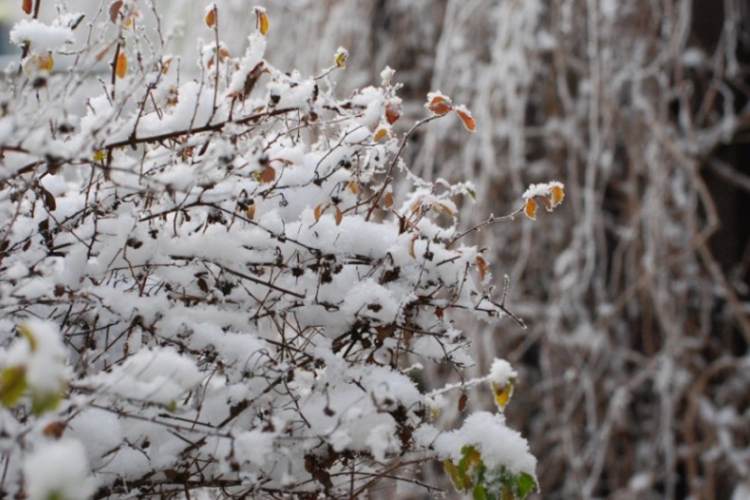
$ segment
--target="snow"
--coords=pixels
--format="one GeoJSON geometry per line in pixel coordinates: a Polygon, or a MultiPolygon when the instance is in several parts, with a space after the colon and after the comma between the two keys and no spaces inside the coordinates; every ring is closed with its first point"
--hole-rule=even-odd
{"type": "Polygon", "coordinates": [[[167,405],[174,404],[179,397],[199,383],[203,376],[194,362],[187,357],[179,354],[172,347],[143,350],[139,351],[109,373],[103,373],[90,378],[89,382],[106,392],[127,398],[138,399],[167,405]]]}
{"type": "Polygon", "coordinates": [[[37,53],[59,49],[68,43],[72,43],[74,39],[72,30],[67,27],[47,25],[36,19],[27,20],[23,19],[14,26],[10,33],[10,41],[21,47],[30,42],[33,51],[37,53]]]}
{"type": "Polygon", "coordinates": [[[442,457],[458,462],[462,456],[461,449],[467,445],[474,445],[480,453],[486,466],[491,469],[501,466],[506,468],[515,474],[526,473],[535,477],[536,459],[529,451],[528,443],[518,432],[507,427],[502,414],[493,414],[486,412],[478,412],[470,415],[463,424],[460,429],[442,434],[436,437],[433,445],[436,452],[442,457]]]}
{"type": "Polygon", "coordinates": [[[63,437],[60,441],[40,443],[39,447],[24,461],[24,475],[26,486],[26,490],[29,500],[48,500],[52,498],[62,498],[68,500],[87,500],[94,491],[94,484],[89,476],[85,449],[80,442],[63,437]]]}
{"type": "Polygon", "coordinates": [[[507,361],[502,359],[495,359],[491,367],[489,378],[491,382],[500,387],[507,385],[517,379],[518,375],[517,373],[507,361]]]}

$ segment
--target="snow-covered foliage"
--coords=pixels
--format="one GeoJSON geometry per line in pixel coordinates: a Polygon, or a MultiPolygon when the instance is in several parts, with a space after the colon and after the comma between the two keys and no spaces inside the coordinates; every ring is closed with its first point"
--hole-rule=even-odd
{"type": "MultiPolygon", "coordinates": [[[[276,24],[293,27],[286,36],[304,43],[268,46],[276,64],[312,71],[341,44],[352,54],[337,88],[351,89],[373,80],[386,62],[398,71],[404,115],[399,125],[421,116],[426,93],[437,90],[470,107],[478,123],[476,135],[460,134],[448,118],[421,130],[407,163],[425,179],[473,180],[478,202],[460,214],[465,228],[483,222],[489,213],[511,212],[528,185],[558,179],[566,183],[565,211],[533,223],[499,224],[471,236],[498,275],[508,272],[513,285],[508,294],[513,310],[528,321],[526,331],[507,321],[497,326],[466,320],[460,325],[472,334],[475,377],[484,376],[500,352],[519,373],[519,396],[505,412],[509,422],[523,431],[539,461],[538,471],[544,498],[747,498],[750,485],[747,450],[750,439],[750,371],[746,370],[750,335],[750,251],[748,244],[750,185],[747,142],[750,121],[747,29],[750,12],[741,1],[605,0],[487,0],[482,2],[385,0],[277,0],[267,6],[276,24]]],[[[242,1],[217,0],[217,4],[234,12],[222,27],[237,34],[224,40],[239,45],[243,39],[242,1]]],[[[492,409],[483,384],[469,390],[467,408],[492,409]]],[[[425,378],[437,384],[457,375],[451,370],[425,365],[425,378]]],[[[439,417],[459,428],[463,415],[449,403],[439,417]]]]}
{"type": "MultiPolygon", "coordinates": [[[[271,21],[263,8],[253,10],[255,25],[244,53],[231,54],[221,39],[222,11],[212,4],[201,13],[208,41],[201,46],[196,79],[180,68],[191,63],[165,53],[160,20],[147,3],[114,1],[102,8],[82,43],[70,34],[82,28],[81,17],[59,10],[60,18],[48,25],[34,19],[19,22],[11,38],[24,49],[20,67],[8,70],[0,117],[0,398],[2,494],[48,500],[120,497],[189,497],[191,489],[224,497],[297,493],[353,498],[384,477],[413,481],[399,470],[440,458],[459,489],[480,488],[490,498],[525,495],[536,487],[535,462],[523,437],[508,428],[503,414],[472,414],[459,430],[437,427],[435,401],[465,403],[461,384],[435,389],[420,375],[425,365],[445,364],[460,373],[474,362],[468,347],[472,336],[455,322],[457,312],[488,321],[516,319],[505,307],[506,286],[496,290],[482,249],[464,244],[464,237],[482,227],[521,214],[533,199],[550,199],[550,209],[562,200],[562,184],[539,187],[509,216],[489,219],[475,228],[458,232],[458,200],[476,196],[471,183],[428,182],[413,174],[401,157],[414,131],[448,115],[457,116],[470,132],[478,128],[469,110],[439,93],[429,94],[425,115],[400,136],[392,128],[403,112],[393,70],[385,68],[380,83],[339,98],[333,76],[345,66],[347,50],[332,52],[329,66],[314,77],[278,69],[265,59],[266,45],[275,43],[271,21]],[[112,62],[97,95],[87,96],[83,115],[71,108],[78,88],[92,78],[103,60],[112,62]],[[60,51],[76,55],[73,68],[62,74],[52,72],[60,51]],[[472,476],[461,463],[463,451],[470,450],[472,476]],[[406,194],[394,196],[394,182],[406,194]]],[[[489,377],[474,379],[504,408],[517,375],[507,363],[498,363],[489,377]]]]}

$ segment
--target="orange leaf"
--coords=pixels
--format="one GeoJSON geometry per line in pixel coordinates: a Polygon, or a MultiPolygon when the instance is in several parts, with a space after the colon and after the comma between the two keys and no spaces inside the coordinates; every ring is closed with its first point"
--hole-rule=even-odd
{"type": "Polygon", "coordinates": [[[358,186],[356,182],[354,181],[350,181],[347,185],[348,189],[354,194],[356,194],[358,191],[358,186]]]}
{"type": "Polygon", "coordinates": [[[265,183],[269,183],[274,181],[276,177],[276,171],[272,166],[267,166],[260,174],[260,178],[261,182],[265,183]]]}
{"type": "Polygon", "coordinates": [[[468,111],[464,109],[465,110],[456,109],[456,112],[462,121],[467,130],[473,133],[476,129],[476,124],[475,120],[468,111]]]}
{"type": "Polygon", "coordinates": [[[489,266],[485,259],[481,255],[477,255],[476,259],[476,263],[480,276],[480,277],[483,282],[489,271],[489,266]]]}
{"type": "Polygon", "coordinates": [[[257,7],[256,6],[255,11],[257,20],[256,21],[256,27],[263,36],[268,32],[269,28],[269,19],[264,9],[257,7]]]}
{"type": "Polygon", "coordinates": [[[334,205],[334,207],[336,211],[335,219],[337,227],[339,225],[340,225],[343,219],[343,213],[338,206],[334,205]]]}
{"type": "Polygon", "coordinates": [[[429,103],[427,107],[433,114],[438,115],[443,115],[447,113],[453,109],[452,105],[449,100],[442,96],[435,96],[429,103]]]}
{"type": "Polygon", "coordinates": [[[320,204],[314,208],[314,217],[316,222],[318,222],[324,210],[323,204],[320,204]]]}
{"type": "Polygon", "coordinates": [[[217,16],[216,7],[214,6],[211,10],[206,13],[204,20],[208,28],[214,28],[216,24],[216,20],[217,16]]]}
{"type": "Polygon", "coordinates": [[[127,57],[123,52],[120,52],[117,58],[115,69],[116,76],[121,79],[125,77],[127,73],[128,62],[127,57]]]}
{"type": "Polygon", "coordinates": [[[538,207],[538,205],[534,199],[530,198],[526,202],[524,209],[525,214],[528,218],[532,220],[536,220],[536,214],[538,207]]]}
{"type": "Polygon", "coordinates": [[[385,207],[389,209],[393,206],[394,202],[393,194],[390,192],[386,192],[384,196],[384,201],[385,207]]]}
{"type": "Polygon", "coordinates": [[[51,72],[54,66],[54,62],[53,58],[51,54],[45,55],[38,55],[37,66],[40,71],[44,71],[51,72]]]}
{"type": "Polygon", "coordinates": [[[112,23],[116,23],[118,18],[119,11],[123,5],[123,1],[117,0],[110,5],[109,12],[109,18],[112,23]]]}
{"type": "Polygon", "coordinates": [[[385,128],[380,128],[375,134],[373,140],[376,142],[383,138],[383,137],[387,136],[388,132],[385,128]]]}
{"type": "Polygon", "coordinates": [[[26,14],[30,15],[32,11],[32,0],[22,0],[22,9],[26,14]]]}
{"type": "Polygon", "coordinates": [[[555,207],[563,201],[564,197],[564,190],[562,185],[553,185],[551,188],[551,198],[552,206],[555,207]]]}
{"type": "Polygon", "coordinates": [[[393,124],[395,122],[400,118],[401,114],[401,105],[397,103],[388,103],[385,108],[385,117],[389,124],[393,124]]]}

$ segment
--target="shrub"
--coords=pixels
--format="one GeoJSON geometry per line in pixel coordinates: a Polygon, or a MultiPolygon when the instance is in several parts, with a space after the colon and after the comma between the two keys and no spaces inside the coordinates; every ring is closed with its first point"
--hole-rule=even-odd
{"type": "Polygon", "coordinates": [[[351,498],[382,480],[401,480],[425,487],[410,471],[426,461],[440,459],[457,488],[472,492],[475,498],[523,497],[536,486],[535,461],[521,435],[506,427],[503,412],[517,374],[501,360],[486,377],[436,389],[418,375],[424,363],[445,363],[460,371],[471,364],[467,335],[454,320],[458,312],[493,321],[509,314],[504,301],[507,285],[496,291],[482,249],[466,245],[463,238],[480,228],[524,213],[534,219],[539,204],[551,209],[563,200],[561,183],[531,186],[516,213],[458,231],[459,201],[475,194],[470,183],[427,182],[412,174],[400,156],[414,131],[432,121],[458,117],[470,132],[477,127],[469,111],[438,92],[428,95],[425,116],[402,135],[392,130],[402,112],[392,69],[383,70],[381,86],[362,88],[347,98],[336,97],[333,75],[345,67],[346,50],[331,55],[331,66],[314,77],[280,71],[263,58],[270,24],[263,8],[254,8],[256,24],[245,54],[231,55],[220,40],[220,12],[210,4],[203,18],[214,42],[202,45],[198,76],[191,80],[177,57],[166,55],[157,12],[138,12],[136,2],[114,1],[81,43],[73,35],[83,26],[81,15],[63,12],[49,25],[36,20],[39,2],[22,4],[30,18],[17,24],[10,37],[24,49],[20,67],[11,69],[0,124],[0,330],[4,335],[0,357],[0,399],[3,424],[3,493],[41,499],[105,498],[129,495],[190,498],[191,489],[222,497],[302,495],[351,498]],[[474,413],[459,430],[439,429],[433,419],[454,391],[482,381],[494,395],[501,413],[474,413]],[[108,59],[110,67],[100,95],[88,99],[82,117],[74,113],[75,95],[108,59]],[[392,187],[396,178],[410,187],[397,208],[392,187]],[[50,72],[65,52],[76,59],[64,73],[50,72]]]}

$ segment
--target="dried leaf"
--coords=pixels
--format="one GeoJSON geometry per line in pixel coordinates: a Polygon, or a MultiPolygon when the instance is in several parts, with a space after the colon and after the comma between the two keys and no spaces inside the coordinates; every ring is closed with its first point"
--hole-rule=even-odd
{"type": "Polygon", "coordinates": [[[444,213],[451,217],[454,217],[455,215],[454,211],[449,207],[446,205],[442,203],[434,203],[433,208],[439,213],[444,213]]]}
{"type": "Polygon", "coordinates": [[[319,222],[319,220],[323,212],[327,206],[325,207],[324,208],[323,204],[320,204],[315,207],[314,212],[314,217],[316,222],[319,222]]]}
{"type": "Polygon", "coordinates": [[[395,122],[400,118],[401,114],[401,106],[399,103],[391,102],[386,105],[385,110],[385,115],[386,119],[389,124],[393,124],[395,122]]]}
{"type": "Polygon", "coordinates": [[[465,410],[468,400],[468,395],[464,392],[460,397],[458,403],[458,410],[461,412],[465,410]]]}
{"type": "Polygon", "coordinates": [[[107,47],[103,49],[103,50],[96,54],[95,58],[97,61],[101,61],[105,58],[111,47],[107,47]]]}
{"type": "Polygon", "coordinates": [[[247,208],[245,212],[246,218],[252,220],[254,219],[254,216],[256,212],[256,205],[252,204],[247,207],[247,208]]]}
{"type": "Polygon", "coordinates": [[[122,52],[120,52],[117,58],[115,69],[116,76],[121,79],[125,77],[127,73],[128,62],[126,54],[122,52]]]}
{"type": "Polygon", "coordinates": [[[477,269],[478,269],[481,281],[484,281],[489,272],[489,266],[485,259],[481,255],[477,255],[476,260],[477,269]]]}
{"type": "Polygon", "coordinates": [[[563,201],[564,197],[564,190],[562,185],[555,184],[550,188],[551,194],[551,199],[552,207],[556,207],[563,201]]]}
{"type": "Polygon", "coordinates": [[[49,54],[43,55],[39,55],[37,58],[37,68],[41,71],[51,72],[54,66],[54,60],[51,54],[47,53],[49,54]]]}
{"type": "Polygon", "coordinates": [[[418,235],[414,235],[412,238],[409,249],[409,254],[412,258],[416,258],[415,249],[415,244],[418,238],[418,235]]]}
{"type": "Polygon", "coordinates": [[[536,199],[543,205],[544,205],[547,211],[552,211],[553,208],[552,203],[548,197],[546,196],[538,196],[536,199]]]}
{"type": "Polygon", "coordinates": [[[32,0],[22,0],[22,8],[23,12],[29,15],[32,13],[32,0]]]}
{"type": "Polygon", "coordinates": [[[536,214],[538,207],[538,205],[533,198],[529,198],[526,202],[524,209],[524,212],[527,217],[532,220],[536,220],[536,214]]]}
{"type": "Polygon", "coordinates": [[[257,19],[256,23],[256,27],[262,35],[266,35],[269,29],[269,19],[264,9],[259,7],[255,7],[255,11],[257,19]]]}
{"type": "Polygon", "coordinates": [[[37,349],[38,345],[35,335],[26,325],[22,324],[18,326],[18,330],[21,335],[28,341],[30,350],[33,354],[37,349]]]}
{"type": "Polygon", "coordinates": [[[216,25],[217,13],[215,5],[212,9],[207,12],[204,18],[205,25],[209,28],[214,28],[216,25]]]}
{"type": "Polygon", "coordinates": [[[67,423],[63,421],[53,421],[48,424],[44,427],[42,432],[45,436],[49,437],[53,437],[57,439],[60,439],[64,433],[64,432],[67,427],[67,423]]]}
{"type": "Polygon", "coordinates": [[[359,189],[357,183],[354,181],[350,181],[347,185],[347,187],[353,194],[357,194],[357,193],[359,189]]]}
{"type": "Polygon", "coordinates": [[[433,114],[438,115],[443,115],[447,113],[453,109],[451,102],[446,98],[442,96],[437,96],[432,98],[427,107],[433,114]]]}
{"type": "Polygon", "coordinates": [[[389,209],[393,206],[394,202],[394,198],[392,192],[386,192],[384,196],[384,203],[385,207],[389,209]]]}
{"type": "Polygon", "coordinates": [[[118,15],[123,4],[123,0],[117,0],[110,5],[109,12],[109,18],[112,23],[117,23],[118,15]]]}
{"type": "Polygon", "coordinates": [[[456,112],[466,128],[468,130],[471,132],[475,132],[476,128],[476,124],[475,119],[471,115],[469,111],[465,109],[456,109],[456,112]]]}
{"type": "Polygon", "coordinates": [[[341,223],[343,219],[343,213],[339,207],[335,205],[334,204],[335,211],[336,209],[335,220],[336,224],[338,227],[341,223]]]}
{"type": "Polygon", "coordinates": [[[261,182],[266,183],[273,182],[276,178],[276,170],[270,166],[266,166],[260,174],[260,178],[261,182]]]}

